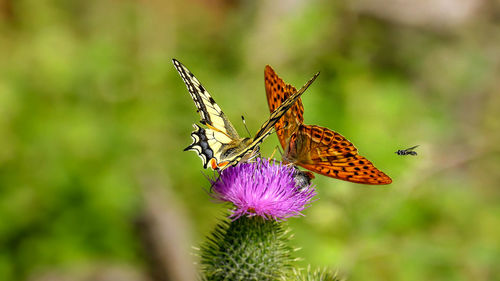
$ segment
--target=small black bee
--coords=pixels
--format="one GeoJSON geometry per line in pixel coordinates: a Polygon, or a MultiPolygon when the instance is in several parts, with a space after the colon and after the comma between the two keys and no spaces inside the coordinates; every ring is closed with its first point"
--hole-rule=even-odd
{"type": "Polygon", "coordinates": [[[416,146],[402,150],[397,150],[395,153],[399,155],[409,155],[416,156],[417,154],[417,152],[413,150],[419,146],[420,145],[416,145],[416,146]]]}

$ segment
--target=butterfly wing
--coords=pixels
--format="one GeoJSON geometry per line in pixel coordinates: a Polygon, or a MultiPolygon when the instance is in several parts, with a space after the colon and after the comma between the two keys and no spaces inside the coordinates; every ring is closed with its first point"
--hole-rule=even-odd
{"type": "Polygon", "coordinates": [[[302,125],[296,134],[291,137],[289,145],[285,151],[285,155],[290,161],[307,169],[326,176],[357,183],[376,185],[390,184],[392,182],[391,178],[381,171],[376,168],[369,160],[359,154],[354,145],[341,135],[327,128],[311,125],[302,125]]]}
{"type": "Polygon", "coordinates": [[[232,124],[208,92],[191,72],[183,65],[175,59],[173,59],[173,63],[184,82],[196,106],[201,118],[201,123],[207,125],[214,127],[234,139],[238,139],[240,138],[232,124]]]}
{"type": "Polygon", "coordinates": [[[202,128],[196,125],[194,130],[191,135],[193,139],[193,143],[184,150],[192,150],[197,152],[203,162],[204,168],[206,168],[209,161],[213,169],[217,168],[221,163],[226,162],[224,155],[228,147],[241,140],[234,127],[208,92],[188,69],[175,59],[172,59],[174,66],[183,80],[196,106],[201,118],[201,123],[207,126],[207,128],[202,128]]]}
{"type": "Polygon", "coordinates": [[[292,106],[300,99],[300,97],[314,81],[318,77],[319,73],[318,71],[299,91],[296,91],[290,96],[283,101],[276,109],[272,111],[270,118],[263,124],[252,140],[245,149],[240,152],[234,156],[234,158],[228,160],[230,165],[233,165],[239,162],[247,153],[251,151],[255,151],[257,146],[271,133],[274,126],[279,122],[283,115],[287,113],[292,106]]]}
{"type": "MultiPolygon", "coordinates": [[[[267,99],[270,112],[272,112],[277,109],[280,105],[294,93],[297,92],[296,88],[289,84],[286,84],[275,72],[268,64],[265,68],[265,86],[267,99]]],[[[289,140],[293,133],[295,133],[303,122],[303,111],[304,113],[303,105],[300,98],[292,105],[290,109],[284,113],[280,120],[276,122],[275,127],[278,138],[283,149],[285,149],[289,140]]]]}
{"type": "Polygon", "coordinates": [[[319,75],[319,71],[303,86],[298,91],[293,88],[293,92],[286,92],[291,94],[286,97],[282,100],[280,104],[277,108],[273,109],[270,117],[268,121],[263,124],[257,133],[255,139],[256,139],[270,133],[273,127],[284,119],[285,114],[288,114],[292,107],[297,107],[297,103],[300,102],[298,109],[302,108],[303,113],[303,109],[300,97],[315,80],[319,75]]]}

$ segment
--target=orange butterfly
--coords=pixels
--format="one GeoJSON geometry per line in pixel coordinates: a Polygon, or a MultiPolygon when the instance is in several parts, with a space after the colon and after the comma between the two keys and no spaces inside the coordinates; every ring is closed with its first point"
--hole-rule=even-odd
{"type": "MultiPolygon", "coordinates": [[[[303,167],[311,171],[327,176],[356,183],[376,185],[391,184],[391,178],[377,168],[367,159],[359,154],[354,145],[341,135],[327,128],[314,125],[303,125],[303,107],[300,97],[295,104],[291,107],[275,125],[275,129],[280,142],[284,150],[283,160],[303,167]]],[[[297,91],[294,87],[284,82],[269,65],[265,67],[265,88],[270,112],[272,112],[291,95],[297,91]]],[[[310,176],[314,177],[311,173],[306,172],[310,176]]]]}

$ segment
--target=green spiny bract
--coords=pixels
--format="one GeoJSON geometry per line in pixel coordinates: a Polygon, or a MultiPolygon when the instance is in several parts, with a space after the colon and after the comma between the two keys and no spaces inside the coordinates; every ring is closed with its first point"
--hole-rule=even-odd
{"type": "Polygon", "coordinates": [[[244,216],[232,222],[225,221],[218,224],[214,231],[201,248],[201,267],[203,279],[208,281],[221,280],[236,281],[241,280],[248,281],[253,280],[257,281],[278,280],[290,271],[291,264],[293,260],[290,254],[292,250],[287,244],[289,237],[283,229],[282,223],[271,220],[266,220],[261,217],[253,217],[249,218],[244,216]]]}
{"type": "Polygon", "coordinates": [[[325,269],[321,269],[311,270],[310,266],[306,269],[298,270],[294,268],[290,275],[287,276],[281,279],[284,281],[338,281],[343,280],[338,277],[336,273],[333,273],[325,269]]]}

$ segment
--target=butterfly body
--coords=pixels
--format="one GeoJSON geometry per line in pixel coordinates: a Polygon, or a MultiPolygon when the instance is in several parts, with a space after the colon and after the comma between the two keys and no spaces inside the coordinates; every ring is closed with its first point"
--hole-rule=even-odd
{"type": "Polygon", "coordinates": [[[235,165],[240,162],[246,162],[258,156],[260,143],[272,132],[274,125],[300,97],[315,79],[316,75],[306,83],[303,87],[281,103],[271,114],[269,118],[261,127],[253,138],[241,138],[232,124],[208,92],[188,69],[174,58],[173,61],[174,66],[184,82],[199,113],[201,118],[200,122],[204,127],[193,124],[195,130],[190,134],[194,142],[184,150],[191,150],[196,152],[202,160],[204,168],[211,167],[212,169],[221,171],[230,166],[235,165]]]}
{"type": "Polygon", "coordinates": [[[413,150],[419,146],[418,144],[417,146],[416,146],[402,150],[397,150],[395,153],[399,155],[409,155],[416,156],[417,154],[417,152],[413,150]]]}
{"type": "MultiPolygon", "coordinates": [[[[340,134],[327,128],[314,125],[307,125],[303,123],[303,106],[300,99],[283,116],[275,125],[276,132],[279,140],[284,150],[283,160],[305,168],[309,170],[326,176],[357,183],[378,185],[391,183],[392,179],[379,170],[367,159],[359,154],[353,144],[340,134]]],[[[265,80],[266,94],[270,111],[275,110],[285,100],[296,91],[294,87],[284,82],[274,71],[270,66],[266,66],[265,73],[265,80]]]]}

